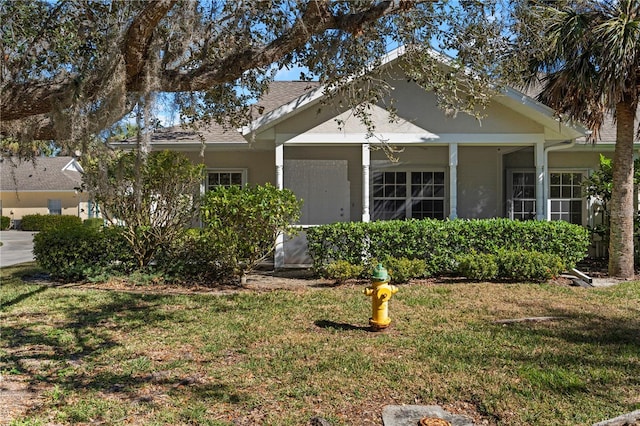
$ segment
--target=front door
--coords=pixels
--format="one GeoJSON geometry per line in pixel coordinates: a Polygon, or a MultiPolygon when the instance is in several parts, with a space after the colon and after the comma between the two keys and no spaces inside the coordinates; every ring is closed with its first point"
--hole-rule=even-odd
{"type": "MultiPolygon", "coordinates": [[[[285,160],[283,167],[284,187],[293,191],[295,195],[303,200],[300,222],[301,225],[317,225],[350,221],[350,183],[348,179],[348,162],[344,160],[285,160]]],[[[292,239],[286,239],[284,248],[285,258],[285,265],[306,265],[311,264],[311,260],[306,249],[307,245],[304,229],[299,235],[292,239]]]]}
{"type": "Polygon", "coordinates": [[[350,221],[350,183],[347,176],[348,166],[347,160],[285,160],[283,169],[284,177],[284,187],[293,191],[298,198],[302,198],[304,202],[300,221],[301,225],[314,225],[350,221]]]}

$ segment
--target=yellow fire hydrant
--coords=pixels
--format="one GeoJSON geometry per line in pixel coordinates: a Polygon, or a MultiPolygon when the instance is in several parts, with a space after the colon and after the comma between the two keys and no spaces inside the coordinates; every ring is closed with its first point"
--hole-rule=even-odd
{"type": "Polygon", "coordinates": [[[373,273],[371,286],[364,289],[363,293],[372,298],[372,316],[369,321],[370,326],[376,331],[381,330],[389,326],[391,320],[388,315],[388,303],[394,293],[398,293],[398,288],[388,284],[390,280],[387,271],[382,264],[378,264],[373,273]]]}

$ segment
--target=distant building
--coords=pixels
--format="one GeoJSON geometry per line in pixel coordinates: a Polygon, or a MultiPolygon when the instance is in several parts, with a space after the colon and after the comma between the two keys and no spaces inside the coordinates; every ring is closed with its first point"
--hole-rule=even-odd
{"type": "Polygon", "coordinates": [[[24,161],[4,159],[0,162],[0,209],[3,216],[10,217],[17,226],[23,216],[31,214],[72,215],[80,217],[84,219],[97,216],[95,206],[88,199],[88,195],[80,192],[82,168],[74,157],[39,157],[33,161],[24,161]]]}

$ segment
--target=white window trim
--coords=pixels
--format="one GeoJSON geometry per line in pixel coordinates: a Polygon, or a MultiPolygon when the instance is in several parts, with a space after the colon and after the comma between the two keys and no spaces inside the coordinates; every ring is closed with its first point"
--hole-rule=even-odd
{"type": "MultiPolygon", "coordinates": [[[[589,169],[581,168],[550,168],[548,171],[548,182],[546,183],[547,199],[545,200],[547,204],[546,215],[546,219],[550,221],[551,219],[551,202],[560,200],[567,201],[575,200],[576,199],[562,198],[551,198],[551,175],[561,173],[581,174],[583,181],[589,177],[589,169]]],[[[585,195],[581,191],[582,219],[582,225],[587,226],[590,221],[589,206],[590,204],[585,195]]]]}
{"type": "Polygon", "coordinates": [[[241,173],[241,184],[243,187],[247,185],[248,179],[248,169],[244,168],[207,168],[205,171],[204,182],[204,186],[203,184],[205,190],[209,190],[209,173],[241,173]]]}
{"type": "MultiPolygon", "coordinates": [[[[513,193],[513,173],[533,173],[535,178],[536,172],[535,168],[518,168],[516,169],[508,169],[507,172],[507,188],[506,186],[508,196],[506,201],[507,203],[507,209],[506,214],[509,219],[514,219],[514,209],[513,202],[514,204],[513,193]]],[[[535,211],[533,213],[534,218],[536,217],[538,208],[537,204],[537,200],[536,193],[534,193],[534,197],[525,199],[534,202],[535,207],[535,211]]],[[[538,191],[536,186],[534,183],[534,191],[538,191]]]]}
{"type": "MultiPolygon", "coordinates": [[[[432,167],[417,165],[399,167],[389,166],[386,164],[372,164],[370,172],[369,180],[370,194],[369,198],[370,206],[370,214],[371,220],[382,220],[375,217],[374,204],[374,175],[379,172],[402,172],[406,173],[417,172],[425,172],[444,173],[444,196],[442,197],[443,201],[443,215],[444,219],[448,219],[450,206],[449,205],[449,173],[445,167],[432,167]]],[[[404,200],[412,198],[409,195],[404,200]]],[[[410,184],[410,176],[407,182],[410,184]]],[[[441,198],[432,198],[436,200],[441,198]]]]}
{"type": "MultiPolygon", "coordinates": [[[[549,168],[547,174],[547,182],[545,182],[546,199],[544,200],[546,205],[546,215],[545,219],[551,221],[551,202],[559,200],[570,200],[563,198],[551,198],[551,175],[559,173],[582,173],[583,179],[587,179],[590,173],[590,169],[582,168],[549,168]]],[[[513,173],[536,173],[535,168],[515,168],[507,170],[507,208],[506,214],[508,218],[513,219],[513,173]]],[[[587,226],[591,221],[590,208],[591,204],[585,195],[581,195],[582,205],[582,225],[587,226]]],[[[536,204],[536,211],[539,209],[536,204]]],[[[531,199],[535,200],[536,198],[531,199]]]]}
{"type": "Polygon", "coordinates": [[[60,199],[48,199],[48,207],[47,205],[49,215],[62,215],[62,209],[63,211],[62,204],[62,200],[60,199]],[[59,207],[59,212],[52,213],[52,208],[51,208],[54,203],[58,205],[59,207]]]}

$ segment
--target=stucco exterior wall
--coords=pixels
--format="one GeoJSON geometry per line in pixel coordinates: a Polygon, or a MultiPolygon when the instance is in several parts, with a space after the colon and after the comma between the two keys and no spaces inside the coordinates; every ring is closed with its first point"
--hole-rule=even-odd
{"type": "Polygon", "coordinates": [[[459,113],[449,118],[437,105],[437,99],[433,92],[428,92],[413,82],[408,82],[404,75],[400,75],[389,83],[394,87],[393,97],[403,101],[396,104],[398,115],[411,121],[416,125],[436,133],[473,133],[477,134],[500,133],[544,133],[543,126],[495,101],[490,102],[486,110],[480,112],[483,118],[479,120],[467,113],[459,113]]]}
{"type": "Polygon", "coordinates": [[[405,146],[402,152],[392,154],[399,160],[396,162],[391,162],[385,153],[381,150],[373,150],[371,153],[371,160],[379,166],[379,162],[386,162],[385,167],[428,166],[433,167],[446,167],[448,164],[448,146],[405,146]]]}
{"type": "Polygon", "coordinates": [[[62,214],[78,216],[85,218],[80,212],[79,203],[86,202],[86,197],[81,194],[77,194],[70,192],[0,192],[0,199],[2,202],[2,215],[19,221],[23,216],[33,214],[49,214],[48,203],[48,199],[57,199],[61,200],[62,214]]]}
{"type": "Polygon", "coordinates": [[[218,151],[216,152],[205,152],[204,158],[200,157],[198,153],[193,152],[189,153],[185,153],[194,163],[198,164],[202,163],[209,169],[238,169],[247,170],[247,183],[264,185],[266,183],[276,184],[275,179],[275,155],[274,151],[218,151]]]}
{"type": "Polygon", "coordinates": [[[526,169],[535,168],[535,163],[534,152],[533,147],[525,147],[513,152],[503,155],[503,164],[506,169],[526,169]]]}
{"type": "MultiPolygon", "coordinates": [[[[391,77],[386,80],[393,88],[391,94],[395,100],[402,100],[393,104],[397,109],[397,115],[401,122],[390,122],[388,113],[383,109],[392,103],[388,100],[382,102],[376,107],[370,110],[372,120],[376,123],[376,133],[382,135],[396,133],[415,133],[427,131],[436,134],[544,134],[544,129],[542,125],[504,105],[494,100],[490,102],[486,109],[480,111],[481,120],[463,112],[449,116],[437,105],[437,99],[433,92],[429,92],[408,79],[404,73],[396,66],[390,73],[391,77]]],[[[305,132],[314,133],[363,133],[367,131],[349,109],[319,104],[298,112],[295,116],[280,123],[275,126],[275,134],[297,135],[305,132]],[[334,118],[338,118],[344,122],[340,127],[334,118]]],[[[339,105],[338,100],[332,105],[339,105]]]]}
{"type": "MultiPolygon", "coordinates": [[[[600,153],[595,151],[591,152],[559,151],[552,152],[549,153],[549,168],[585,169],[595,170],[599,169],[600,157],[599,158],[600,153]]],[[[613,152],[603,153],[606,157],[613,158],[613,152]]]]}

